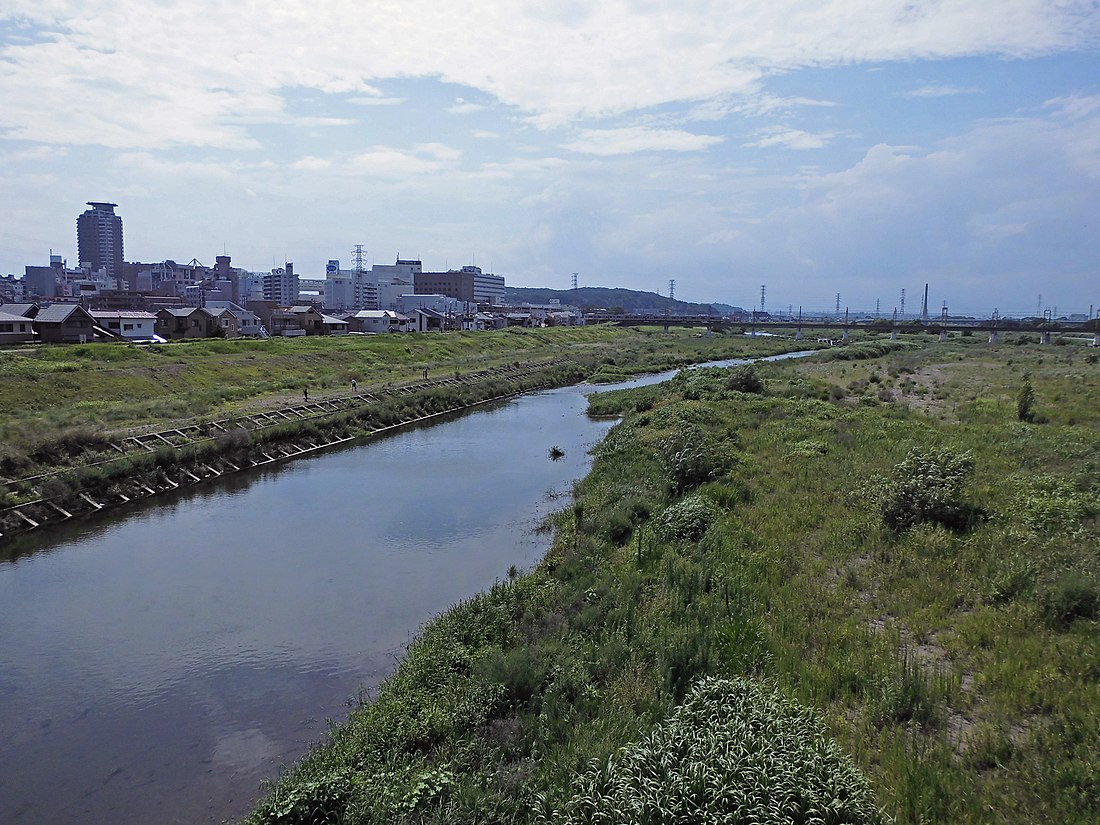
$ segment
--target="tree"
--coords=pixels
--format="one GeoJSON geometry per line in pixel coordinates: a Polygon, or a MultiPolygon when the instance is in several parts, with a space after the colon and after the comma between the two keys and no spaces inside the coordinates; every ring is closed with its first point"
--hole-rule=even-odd
{"type": "Polygon", "coordinates": [[[1018,395],[1017,402],[1017,413],[1019,421],[1030,422],[1034,421],[1034,413],[1032,408],[1034,403],[1035,397],[1033,388],[1029,378],[1025,376],[1024,382],[1018,395]]]}

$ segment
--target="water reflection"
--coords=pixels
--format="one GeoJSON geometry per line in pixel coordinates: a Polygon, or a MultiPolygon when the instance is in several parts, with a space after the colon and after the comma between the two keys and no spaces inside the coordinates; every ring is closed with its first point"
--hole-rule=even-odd
{"type": "Polygon", "coordinates": [[[244,813],[254,803],[261,778],[273,776],[325,733],[327,721],[345,716],[349,697],[387,676],[418,627],[437,612],[486,588],[513,565],[526,569],[542,557],[549,539],[533,529],[548,513],[565,505],[572,482],[587,471],[588,451],[615,422],[585,417],[585,388],[571,387],[522,397],[440,423],[184,491],[149,509],[134,508],[48,536],[24,538],[17,558],[0,568],[0,822],[215,822],[244,813]],[[557,462],[547,456],[554,444],[566,452],[557,462]]]}
{"type": "Polygon", "coordinates": [[[325,720],[344,716],[348,698],[389,674],[417,627],[437,612],[484,589],[512,566],[529,567],[545,552],[546,537],[533,533],[536,523],[558,505],[546,492],[564,492],[586,469],[587,451],[612,424],[584,417],[584,396],[576,389],[532,395],[428,428],[422,428],[180,494],[163,506],[72,528],[51,544],[24,541],[25,555],[0,567],[0,803],[0,821],[55,822],[220,821],[248,810],[262,777],[273,775],[325,732],[325,720]],[[546,452],[553,443],[565,448],[566,458],[552,463],[546,452]]]}

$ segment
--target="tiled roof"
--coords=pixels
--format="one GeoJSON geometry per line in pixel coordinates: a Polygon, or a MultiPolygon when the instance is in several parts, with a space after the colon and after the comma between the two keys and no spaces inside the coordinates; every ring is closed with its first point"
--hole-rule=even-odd
{"type": "Polygon", "coordinates": [[[184,318],[197,311],[207,312],[200,307],[171,307],[160,310],[162,312],[167,312],[174,316],[184,318]]]}
{"type": "Polygon", "coordinates": [[[0,305],[0,311],[10,314],[27,317],[29,312],[37,308],[37,304],[31,303],[8,303],[0,305]]]}
{"type": "Polygon", "coordinates": [[[42,309],[34,319],[36,323],[60,323],[66,321],[72,314],[83,309],[79,304],[63,303],[57,303],[42,309]]]}

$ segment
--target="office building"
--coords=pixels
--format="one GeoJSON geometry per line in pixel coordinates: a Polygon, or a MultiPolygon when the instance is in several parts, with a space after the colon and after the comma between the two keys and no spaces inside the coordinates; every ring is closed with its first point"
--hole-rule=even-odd
{"type": "Polygon", "coordinates": [[[108,278],[117,278],[122,276],[123,264],[123,237],[122,218],[113,212],[117,204],[101,202],[87,202],[91,208],[77,217],[77,232],[79,263],[93,271],[104,269],[108,278]]]}
{"type": "Polygon", "coordinates": [[[502,305],[505,288],[505,277],[483,273],[478,266],[465,266],[458,270],[450,270],[446,272],[426,272],[416,273],[414,281],[416,294],[439,294],[449,296],[464,302],[495,305],[502,305]]]}

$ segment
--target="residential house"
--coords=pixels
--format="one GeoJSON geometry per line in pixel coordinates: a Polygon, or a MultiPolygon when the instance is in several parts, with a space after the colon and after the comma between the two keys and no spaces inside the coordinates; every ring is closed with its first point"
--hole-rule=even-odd
{"type": "Polygon", "coordinates": [[[349,325],[349,331],[361,333],[397,333],[410,331],[411,323],[409,317],[400,313],[390,310],[363,310],[346,317],[349,325]]]}
{"type": "Polygon", "coordinates": [[[446,327],[447,317],[441,313],[434,310],[425,308],[425,309],[415,309],[415,326],[414,328],[416,332],[443,332],[446,327]]]}
{"type": "Polygon", "coordinates": [[[214,317],[214,332],[215,337],[234,338],[241,337],[240,324],[239,319],[235,312],[229,308],[213,309],[208,307],[207,311],[211,313],[214,317]]]}
{"type": "Polygon", "coordinates": [[[40,306],[36,303],[6,303],[0,305],[0,311],[13,315],[17,315],[32,319],[37,315],[40,310],[40,306]]]}
{"type": "Polygon", "coordinates": [[[19,315],[9,313],[4,311],[4,306],[0,306],[0,344],[24,343],[33,340],[34,332],[32,319],[19,315]]]}
{"type": "Polygon", "coordinates": [[[95,320],[97,327],[107,331],[110,335],[129,340],[141,340],[148,341],[158,337],[156,331],[157,315],[145,311],[103,310],[91,310],[90,314],[95,320]]]}
{"type": "Polygon", "coordinates": [[[94,340],[95,319],[79,304],[56,303],[40,310],[33,319],[34,328],[40,341],[55,343],[86,343],[94,340]]]}
{"type": "Polygon", "coordinates": [[[511,312],[505,314],[507,326],[533,327],[539,326],[538,322],[531,313],[525,312],[511,312]]]}
{"type": "Polygon", "coordinates": [[[279,335],[289,337],[304,335],[321,335],[327,332],[320,310],[311,305],[300,305],[287,308],[279,308],[272,311],[268,327],[272,335],[279,335]]]}
{"type": "MultiPolygon", "coordinates": [[[[252,310],[243,308],[238,304],[231,301],[212,301],[208,300],[205,305],[206,309],[216,315],[223,310],[229,310],[236,318],[237,333],[241,336],[248,337],[266,337],[267,333],[259,316],[252,310]]],[[[223,328],[227,328],[223,322],[223,328]]]]}
{"type": "Polygon", "coordinates": [[[322,322],[325,330],[325,334],[332,335],[346,335],[349,331],[349,323],[344,319],[322,313],[322,322]]]}
{"type": "Polygon", "coordinates": [[[214,315],[204,308],[198,307],[163,308],[157,312],[157,334],[166,339],[173,340],[203,338],[210,337],[216,328],[214,315]]]}

